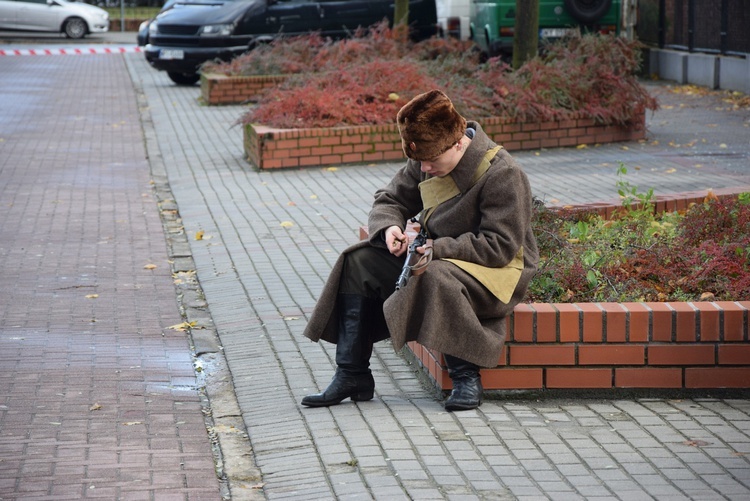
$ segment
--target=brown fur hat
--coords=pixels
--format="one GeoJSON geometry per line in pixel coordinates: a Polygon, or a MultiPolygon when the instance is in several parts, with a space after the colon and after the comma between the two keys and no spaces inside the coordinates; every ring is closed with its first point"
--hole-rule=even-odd
{"type": "Polygon", "coordinates": [[[422,161],[432,160],[446,151],[460,140],[466,131],[467,122],[455,109],[450,99],[441,90],[432,90],[425,93],[418,95],[400,109],[397,115],[397,122],[402,141],[402,147],[406,156],[412,159],[422,161]]]}

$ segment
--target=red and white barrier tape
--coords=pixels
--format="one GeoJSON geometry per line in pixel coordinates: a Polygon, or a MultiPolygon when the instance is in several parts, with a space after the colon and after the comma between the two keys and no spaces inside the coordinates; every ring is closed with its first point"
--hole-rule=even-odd
{"type": "Polygon", "coordinates": [[[0,56],[36,56],[59,55],[75,55],[98,54],[110,54],[133,53],[142,52],[142,47],[138,46],[106,47],[92,47],[88,46],[79,48],[23,49],[4,49],[0,48],[0,56]]]}

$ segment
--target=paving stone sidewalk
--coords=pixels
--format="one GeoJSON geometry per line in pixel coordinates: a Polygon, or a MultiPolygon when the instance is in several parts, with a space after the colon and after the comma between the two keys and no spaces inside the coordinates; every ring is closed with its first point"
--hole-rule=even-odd
{"type": "MultiPolygon", "coordinates": [[[[176,87],[137,57],[127,57],[132,76],[148,103],[158,149],[148,153],[163,162],[188,235],[203,232],[203,240],[189,240],[199,279],[223,346],[268,499],[742,499],[750,494],[750,401],[744,398],[650,398],[568,399],[507,395],[488,401],[477,412],[445,413],[438,397],[418,380],[415,369],[385,342],[376,346],[373,364],[377,395],[373,401],[311,410],[298,405],[303,395],[327,386],[334,371],[332,346],[311,343],[300,335],[337,253],[356,240],[356,228],[365,221],[373,192],[390,178],[400,164],[341,166],[259,173],[243,159],[240,128],[232,125],[244,110],[241,106],[208,107],[197,104],[198,89],[176,87]]],[[[616,197],[616,166],[622,161],[630,168],[629,181],[644,188],[655,187],[656,194],[750,185],[747,138],[750,113],[718,110],[719,104],[669,92],[666,87],[652,86],[664,99],[668,112],[649,118],[650,140],[626,145],[590,145],[585,149],[559,149],[515,154],[529,174],[537,196],[563,204],[606,200],[616,197]]]]}
{"type": "MultiPolygon", "coordinates": [[[[217,499],[230,496],[234,499],[643,499],[742,500],[750,497],[750,398],[744,394],[707,393],[699,396],[627,395],[555,398],[542,394],[497,394],[475,411],[446,414],[436,393],[421,382],[414,367],[386,342],[377,345],[373,363],[378,394],[373,401],[321,409],[301,408],[300,397],[327,385],[334,370],[332,346],[304,340],[301,331],[337,253],[357,239],[356,228],[365,221],[373,191],[389,179],[399,163],[257,173],[243,158],[240,127],[233,126],[243,107],[202,107],[196,87],[179,87],[148,66],[140,54],[0,59],[0,227],[5,235],[0,248],[0,499],[217,499]],[[169,328],[185,321],[195,323],[191,333],[169,328]]],[[[676,94],[660,83],[650,88],[663,96],[665,108],[649,119],[648,142],[515,153],[529,175],[536,194],[553,203],[580,203],[614,199],[617,163],[627,164],[631,183],[663,193],[750,185],[750,111],[729,111],[720,97],[676,94]]]]}

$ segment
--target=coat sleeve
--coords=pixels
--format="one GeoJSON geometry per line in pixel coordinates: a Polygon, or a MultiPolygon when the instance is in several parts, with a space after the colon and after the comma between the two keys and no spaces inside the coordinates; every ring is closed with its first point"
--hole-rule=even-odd
{"type": "Polygon", "coordinates": [[[421,180],[419,162],[409,160],[405,166],[399,170],[387,185],[375,192],[373,205],[368,217],[368,225],[371,245],[375,246],[384,247],[381,234],[387,228],[395,225],[404,229],[408,219],[417,215],[421,207],[421,200],[418,185],[421,180]]]}

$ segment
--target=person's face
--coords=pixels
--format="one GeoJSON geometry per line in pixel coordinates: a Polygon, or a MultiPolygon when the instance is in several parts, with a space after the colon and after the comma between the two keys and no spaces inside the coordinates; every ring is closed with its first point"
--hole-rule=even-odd
{"type": "Polygon", "coordinates": [[[421,171],[432,176],[442,177],[450,173],[457,165],[462,155],[462,150],[460,150],[460,143],[457,143],[447,150],[447,151],[431,160],[421,161],[421,171]]]}

